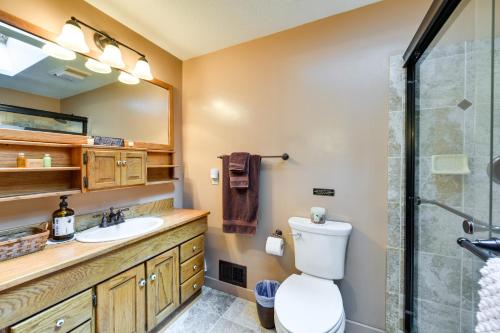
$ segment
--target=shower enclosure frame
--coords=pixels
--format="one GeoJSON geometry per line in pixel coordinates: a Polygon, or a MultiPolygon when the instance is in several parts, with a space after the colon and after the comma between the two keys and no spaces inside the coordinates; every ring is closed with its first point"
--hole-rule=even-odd
{"type": "Polygon", "coordinates": [[[414,314],[414,285],[415,275],[414,258],[415,234],[414,230],[416,213],[415,210],[416,198],[415,191],[416,135],[418,124],[416,120],[416,68],[418,61],[428,47],[441,30],[462,0],[434,0],[430,8],[418,29],[403,57],[406,74],[406,107],[405,130],[405,239],[404,282],[404,331],[408,333],[412,333],[412,326],[414,314]]]}

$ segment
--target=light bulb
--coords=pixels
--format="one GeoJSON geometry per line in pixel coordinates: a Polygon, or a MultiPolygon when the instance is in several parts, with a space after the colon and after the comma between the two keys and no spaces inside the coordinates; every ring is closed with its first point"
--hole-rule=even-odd
{"type": "Polygon", "coordinates": [[[143,55],[136,63],[135,67],[133,71],[133,75],[141,79],[148,80],[152,80],[153,78],[152,74],[151,73],[150,66],[145,57],[143,55]]]}
{"type": "Polygon", "coordinates": [[[85,53],[89,53],[89,48],[85,40],[84,34],[76,20],[68,20],[64,25],[59,35],[56,39],[57,43],[62,46],[66,48],[70,49],[76,52],[85,53]]]}
{"type": "Polygon", "coordinates": [[[42,51],[46,54],[55,58],[63,60],[74,60],[76,57],[76,53],[71,50],[65,48],[56,44],[49,42],[48,42],[42,47],[42,51]]]}
{"type": "Polygon", "coordinates": [[[113,41],[109,41],[106,45],[99,59],[102,63],[107,64],[113,67],[118,68],[120,69],[125,67],[125,65],[123,61],[120,49],[118,47],[117,43],[113,41]]]}
{"type": "Polygon", "coordinates": [[[135,76],[123,71],[122,70],[118,78],[119,81],[125,84],[132,85],[138,84],[140,82],[139,78],[138,78],[135,76]]]}
{"type": "Polygon", "coordinates": [[[107,74],[111,72],[112,71],[110,66],[94,59],[90,58],[85,62],[85,67],[94,72],[100,73],[103,74],[107,74]]]}

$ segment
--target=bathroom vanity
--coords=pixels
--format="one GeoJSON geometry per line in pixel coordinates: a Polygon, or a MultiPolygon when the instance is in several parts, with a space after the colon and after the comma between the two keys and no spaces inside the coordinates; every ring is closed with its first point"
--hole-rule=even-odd
{"type": "Polygon", "coordinates": [[[0,327],[5,332],[19,333],[38,332],[100,332],[144,332],[149,331],[200,290],[204,282],[204,233],[207,229],[207,211],[179,209],[171,209],[159,215],[165,221],[159,229],[133,238],[109,242],[95,243],[81,243],[76,241],[47,247],[42,251],[0,263],[0,327]]]}

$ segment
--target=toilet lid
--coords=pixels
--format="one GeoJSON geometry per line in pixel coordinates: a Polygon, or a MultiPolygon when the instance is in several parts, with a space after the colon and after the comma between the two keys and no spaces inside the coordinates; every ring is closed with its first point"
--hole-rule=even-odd
{"type": "Polygon", "coordinates": [[[328,332],[337,326],[343,317],[343,305],[340,291],[333,281],[314,277],[306,275],[299,275],[293,274],[282,283],[277,292],[275,298],[275,308],[276,314],[280,322],[288,331],[300,333],[304,332],[313,333],[323,333],[328,332]]]}

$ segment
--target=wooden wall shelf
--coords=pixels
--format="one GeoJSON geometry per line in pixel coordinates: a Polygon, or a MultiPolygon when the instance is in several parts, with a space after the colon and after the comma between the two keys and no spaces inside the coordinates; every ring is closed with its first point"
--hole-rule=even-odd
{"type": "Polygon", "coordinates": [[[6,167],[0,167],[0,173],[27,172],[48,172],[69,171],[77,171],[82,169],[78,166],[79,167],[62,167],[40,168],[28,168],[6,167]]]}
{"type": "Polygon", "coordinates": [[[0,130],[0,202],[84,193],[96,190],[107,190],[128,188],[132,186],[158,185],[171,183],[179,179],[175,175],[175,168],[181,166],[174,163],[174,151],[163,145],[159,145],[143,143],[133,147],[119,147],[92,145],[88,145],[86,138],[81,136],[42,134],[38,132],[17,130],[13,131],[0,130]],[[22,152],[27,158],[40,159],[46,154],[50,154],[52,161],[52,168],[17,168],[17,155],[22,152]],[[91,158],[90,151],[101,158],[103,163],[97,163],[91,158]],[[97,186],[92,182],[96,179],[103,182],[103,186],[97,186]],[[120,172],[116,172],[116,165],[120,165],[120,172]],[[106,174],[106,170],[114,170],[112,174],[106,174]],[[111,178],[116,181],[110,183],[111,178]],[[129,163],[121,165],[124,161],[129,163]]]}
{"type": "Polygon", "coordinates": [[[180,167],[180,165],[148,165],[147,168],[169,168],[180,167]]]}
{"type": "Polygon", "coordinates": [[[0,197],[0,202],[14,201],[17,200],[32,199],[48,197],[67,195],[79,194],[83,192],[79,189],[71,189],[69,190],[59,191],[45,192],[35,193],[25,194],[21,194],[3,197],[0,197]]]}

